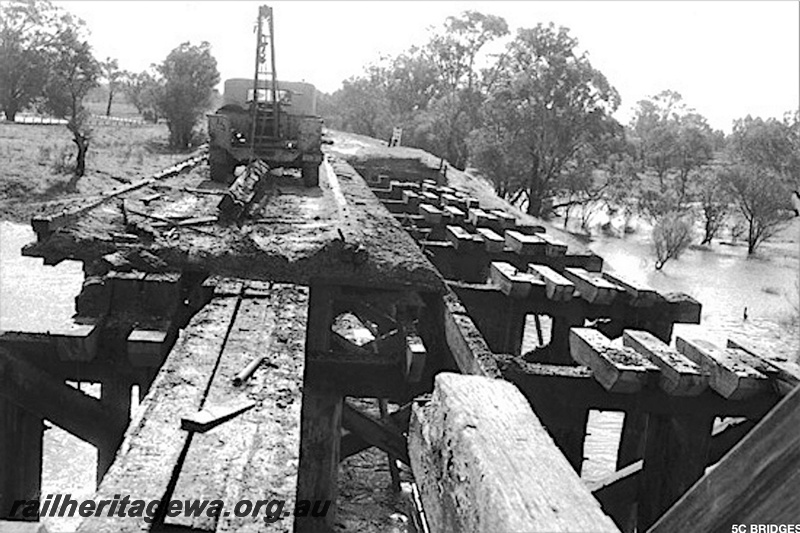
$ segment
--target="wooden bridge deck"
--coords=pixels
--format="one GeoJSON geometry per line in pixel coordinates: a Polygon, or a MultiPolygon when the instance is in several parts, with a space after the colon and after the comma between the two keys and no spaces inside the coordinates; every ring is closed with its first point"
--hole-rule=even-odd
{"type": "Polygon", "coordinates": [[[127,263],[147,272],[194,270],[222,276],[301,284],[315,282],[440,292],[443,288],[441,277],[396,220],[383,209],[371,191],[348,164],[335,159],[320,166],[320,188],[304,188],[299,178],[291,176],[271,177],[257,193],[260,197],[248,217],[238,223],[222,223],[216,210],[227,188],[207,180],[207,168],[202,166],[136,187],[131,186],[103,198],[87,200],[38,217],[32,222],[39,241],[25,248],[24,254],[44,258],[46,262],[55,263],[65,259],[76,259],[91,265],[105,256],[109,262],[127,263]]]}

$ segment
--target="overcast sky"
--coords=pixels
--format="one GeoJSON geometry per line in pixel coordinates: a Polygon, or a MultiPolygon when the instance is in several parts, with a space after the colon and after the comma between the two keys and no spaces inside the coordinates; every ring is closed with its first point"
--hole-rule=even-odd
{"type": "MultiPolygon", "coordinates": [[[[595,67],[602,71],[621,94],[622,106],[616,117],[627,124],[636,101],[668,88],[680,92],[687,104],[705,116],[714,128],[730,132],[732,120],[745,116],[778,117],[800,105],[800,4],[796,1],[668,1],[589,1],[439,2],[423,1],[277,1],[266,2],[274,8],[277,71],[280,79],[313,82],[321,91],[334,92],[345,78],[360,73],[363,65],[376,59],[380,53],[397,54],[413,44],[424,44],[430,26],[439,26],[447,16],[475,10],[504,17],[512,30],[552,22],[569,28],[595,67]]],[[[124,69],[139,71],[162,59],[181,42],[210,41],[222,78],[252,77],[255,41],[253,30],[259,2],[245,1],[68,1],[60,5],[87,21],[97,57],[116,57],[124,69]]]]}

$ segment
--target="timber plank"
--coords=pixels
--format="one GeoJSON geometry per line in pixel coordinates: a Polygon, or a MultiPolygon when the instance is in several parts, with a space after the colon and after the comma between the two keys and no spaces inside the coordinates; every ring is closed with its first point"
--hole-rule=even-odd
{"type": "Polygon", "coordinates": [[[630,348],[618,348],[612,345],[610,340],[597,330],[588,328],[570,328],[570,353],[575,361],[588,367],[593,371],[594,378],[609,392],[631,393],[639,391],[649,380],[650,374],[658,371],[658,367],[630,348]]]}
{"type": "Polygon", "coordinates": [[[800,383],[800,365],[790,362],[784,357],[773,355],[769,357],[761,355],[760,351],[749,343],[738,339],[728,339],[727,344],[728,348],[737,350],[740,358],[761,372],[769,376],[775,381],[779,391],[783,394],[787,394],[800,383]]]}
{"type": "Polygon", "coordinates": [[[534,264],[528,264],[528,272],[536,276],[545,282],[546,292],[547,298],[554,301],[568,301],[572,299],[575,288],[574,284],[566,278],[546,265],[534,264]]]}
{"type": "Polygon", "coordinates": [[[588,302],[602,305],[612,303],[616,297],[621,291],[617,286],[604,279],[600,273],[589,272],[582,268],[570,267],[564,268],[564,276],[574,283],[582,298],[588,302]]]}
{"type": "Polygon", "coordinates": [[[473,239],[473,235],[463,228],[456,225],[448,225],[446,228],[446,237],[449,242],[452,242],[456,250],[469,251],[473,250],[475,242],[473,239]]]}
{"type": "Polygon", "coordinates": [[[419,214],[423,216],[426,222],[433,224],[441,223],[442,217],[442,211],[433,205],[426,203],[421,203],[418,208],[419,214]]]}
{"type": "Polygon", "coordinates": [[[633,349],[656,365],[660,370],[660,386],[667,393],[678,396],[696,396],[707,388],[709,380],[709,373],[693,361],[676,351],[648,332],[636,330],[624,330],[623,335],[623,344],[633,349]]]}
{"type": "Polygon", "coordinates": [[[507,296],[517,299],[523,299],[528,298],[533,287],[536,286],[545,286],[545,282],[538,279],[535,275],[518,271],[516,267],[507,262],[492,262],[490,265],[490,271],[489,280],[500,288],[501,292],[507,296]]]}
{"type": "Polygon", "coordinates": [[[505,244],[505,239],[491,229],[482,227],[478,227],[476,231],[484,240],[486,251],[490,253],[501,252],[503,251],[505,244]]]}
{"type": "Polygon", "coordinates": [[[546,243],[545,253],[549,257],[558,257],[566,255],[568,247],[565,243],[549,234],[543,232],[537,235],[542,240],[546,243]]]}
{"type": "Polygon", "coordinates": [[[414,474],[431,531],[497,531],[518,533],[591,531],[595,532],[618,531],[567,461],[517,388],[507,381],[445,373],[436,375],[433,397],[427,406],[414,405],[409,433],[409,453],[414,474]]]}
{"type": "MultiPolygon", "coordinates": [[[[130,494],[145,501],[160,500],[166,496],[172,480],[173,473],[184,451],[189,436],[179,425],[180,413],[199,408],[223,347],[225,337],[236,313],[237,301],[231,298],[214,299],[194,316],[171,352],[151,386],[149,392],[128,429],[117,458],[107,472],[94,497],[96,502],[102,499],[112,500],[115,494],[130,494]]],[[[119,517],[115,516],[89,517],[79,525],[78,533],[100,533],[135,532],[150,529],[146,517],[119,517]]]]}
{"type": "Polygon", "coordinates": [[[602,272],[602,276],[613,284],[620,287],[631,296],[630,304],[635,307],[650,307],[661,299],[659,293],[654,289],[642,283],[632,283],[617,274],[613,274],[606,272],[602,272]]]}
{"type": "Polygon", "coordinates": [[[796,489],[800,484],[800,471],[797,467],[800,442],[800,387],[797,387],[757,424],[755,428],[719,462],[717,466],[702,478],[659,519],[649,531],[655,533],[682,531],[731,531],[731,524],[745,524],[749,532],[751,524],[794,524],[800,522],[800,495],[796,489]]]}
{"type": "Polygon", "coordinates": [[[542,239],[535,235],[528,235],[516,230],[511,230],[507,229],[505,232],[505,238],[506,244],[511,250],[520,255],[536,255],[545,253],[547,245],[542,239]]]}
{"type": "MultiPolygon", "coordinates": [[[[253,448],[255,435],[258,425],[255,421],[255,413],[246,412],[205,433],[194,434],[171,499],[183,500],[199,498],[198,494],[209,500],[224,500],[226,509],[231,509],[236,502],[226,501],[226,485],[241,475],[245,461],[253,448]]],[[[269,298],[242,300],[205,399],[196,415],[209,409],[216,410],[225,405],[242,404],[247,401],[247,387],[235,387],[232,378],[254,358],[263,354],[269,354],[271,345],[274,341],[275,311],[269,298]]],[[[169,517],[165,518],[165,524],[211,531],[215,530],[219,518],[202,515],[169,517]]],[[[276,366],[267,359],[260,372],[270,372],[265,366],[276,366]]]]}
{"type": "Polygon", "coordinates": [[[688,339],[681,337],[676,337],[676,344],[677,350],[710,373],[710,387],[724,397],[730,399],[743,399],[764,391],[768,389],[769,383],[766,376],[746,363],[731,350],[724,350],[707,341],[700,339],[688,339]]]}

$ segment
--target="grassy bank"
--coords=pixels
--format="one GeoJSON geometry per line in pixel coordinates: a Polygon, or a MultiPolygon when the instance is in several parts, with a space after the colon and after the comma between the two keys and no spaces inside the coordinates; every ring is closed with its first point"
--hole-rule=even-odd
{"type": "Polygon", "coordinates": [[[86,175],[79,180],[74,192],[67,191],[72,175],[71,168],[74,163],[75,149],[70,132],[63,126],[30,125],[0,122],[0,160],[5,162],[0,173],[0,219],[27,222],[39,203],[76,194],[95,194],[103,190],[147,176],[186,157],[185,153],[171,151],[167,146],[168,132],[165,124],[148,124],[139,126],[97,123],[93,125],[93,134],[86,161],[86,175]]]}

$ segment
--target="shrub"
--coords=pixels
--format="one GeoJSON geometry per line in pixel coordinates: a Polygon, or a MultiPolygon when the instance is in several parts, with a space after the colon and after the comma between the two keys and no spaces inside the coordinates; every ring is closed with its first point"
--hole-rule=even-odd
{"type": "Polygon", "coordinates": [[[655,256],[656,256],[655,267],[656,270],[661,270],[666,263],[671,259],[678,259],[682,253],[686,250],[692,241],[693,235],[693,225],[691,219],[685,215],[674,211],[666,214],[657,221],[652,233],[655,256]]]}

